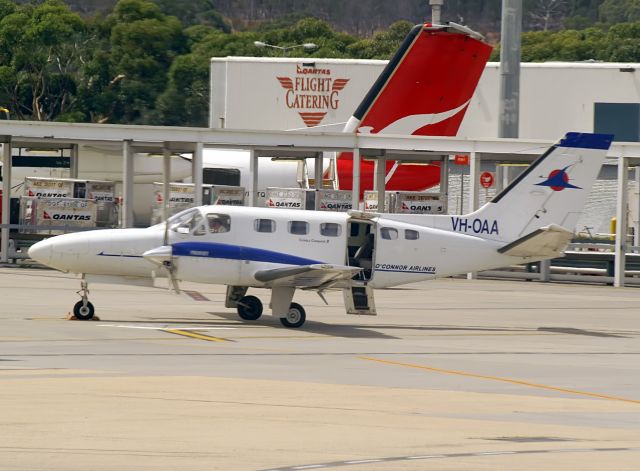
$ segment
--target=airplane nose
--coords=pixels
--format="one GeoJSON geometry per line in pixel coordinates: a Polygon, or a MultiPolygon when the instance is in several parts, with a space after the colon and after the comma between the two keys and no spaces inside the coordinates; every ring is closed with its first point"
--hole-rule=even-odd
{"type": "Polygon", "coordinates": [[[28,254],[30,258],[42,264],[47,265],[50,261],[52,257],[52,245],[49,239],[45,239],[31,246],[28,251],[28,254]]]}

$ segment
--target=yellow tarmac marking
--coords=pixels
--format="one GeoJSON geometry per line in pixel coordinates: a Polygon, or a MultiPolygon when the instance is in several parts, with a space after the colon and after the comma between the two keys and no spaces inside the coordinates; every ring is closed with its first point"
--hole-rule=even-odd
{"type": "Polygon", "coordinates": [[[162,329],[163,331],[174,334],[198,339],[207,341],[218,342],[228,342],[229,340],[227,339],[206,335],[184,330],[176,329],[162,329]]]}
{"type": "Polygon", "coordinates": [[[472,373],[461,371],[444,369],[422,365],[398,362],[376,358],[359,356],[359,359],[392,365],[419,369],[446,374],[455,375],[508,383],[520,385],[528,387],[548,390],[604,399],[626,402],[636,404],[640,404],[640,400],[626,398],[601,394],[576,390],[546,385],[524,381],[513,379],[472,373]]]}

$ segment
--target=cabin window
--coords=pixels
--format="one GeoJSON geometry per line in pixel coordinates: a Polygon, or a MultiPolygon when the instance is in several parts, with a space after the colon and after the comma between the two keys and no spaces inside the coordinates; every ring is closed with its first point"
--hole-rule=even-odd
{"type": "Polygon", "coordinates": [[[276,222],[271,219],[256,219],[254,222],[254,228],[256,232],[266,233],[270,233],[275,232],[276,228],[276,222]]]}
{"type": "Polygon", "coordinates": [[[329,237],[339,237],[341,234],[341,230],[342,228],[340,224],[334,223],[320,223],[320,231],[321,235],[329,237]]]}
{"type": "Polygon", "coordinates": [[[229,232],[230,228],[230,216],[223,214],[207,214],[207,220],[210,233],[222,233],[229,232]]]}
{"type": "Polygon", "coordinates": [[[394,240],[398,239],[398,233],[397,229],[388,227],[381,227],[380,232],[382,239],[390,240],[394,240]]]}
{"type": "Polygon", "coordinates": [[[304,235],[308,234],[309,230],[309,224],[304,221],[288,221],[288,230],[291,234],[300,235],[304,235]]]}
{"type": "Polygon", "coordinates": [[[405,239],[408,240],[418,240],[419,238],[419,232],[415,230],[407,229],[404,232],[405,239]]]}

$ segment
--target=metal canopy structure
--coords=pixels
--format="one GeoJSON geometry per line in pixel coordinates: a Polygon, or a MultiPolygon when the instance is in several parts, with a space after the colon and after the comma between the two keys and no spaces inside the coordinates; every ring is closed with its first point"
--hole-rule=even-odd
{"type": "MultiPolygon", "coordinates": [[[[354,201],[359,195],[359,162],[361,158],[375,160],[377,168],[375,180],[380,202],[384,202],[384,177],[385,161],[422,162],[443,161],[443,175],[446,170],[449,155],[466,154],[470,155],[471,208],[476,209],[478,204],[480,161],[530,163],[554,142],[543,140],[521,139],[473,139],[454,137],[434,137],[288,131],[284,132],[175,127],[14,121],[5,121],[0,126],[0,142],[3,148],[3,195],[10,195],[12,147],[25,147],[43,149],[71,149],[71,173],[77,172],[78,146],[84,144],[112,147],[121,150],[123,158],[123,228],[132,226],[133,176],[134,152],[164,153],[164,189],[169,191],[170,153],[193,153],[192,169],[196,198],[201,198],[202,176],[202,152],[204,147],[234,148],[250,150],[251,154],[252,183],[248,189],[254,206],[256,201],[258,158],[321,158],[322,152],[353,152],[354,164],[353,185],[354,201]]],[[[626,246],[627,169],[631,166],[640,166],[640,143],[614,143],[608,154],[609,159],[618,165],[617,217],[618,221],[615,248],[615,286],[623,286],[626,246]]],[[[10,198],[4,197],[2,205],[0,261],[7,262],[8,256],[10,198]]]]}

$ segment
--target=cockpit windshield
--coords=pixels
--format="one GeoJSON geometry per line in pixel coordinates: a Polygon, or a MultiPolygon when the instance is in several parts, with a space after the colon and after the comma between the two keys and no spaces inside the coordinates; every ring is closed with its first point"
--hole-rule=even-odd
{"type": "MultiPolygon", "coordinates": [[[[189,208],[174,215],[168,218],[166,222],[170,230],[178,232],[190,232],[199,226],[203,221],[200,210],[196,208],[189,208]]],[[[162,226],[166,223],[163,222],[155,226],[162,226]]]]}

